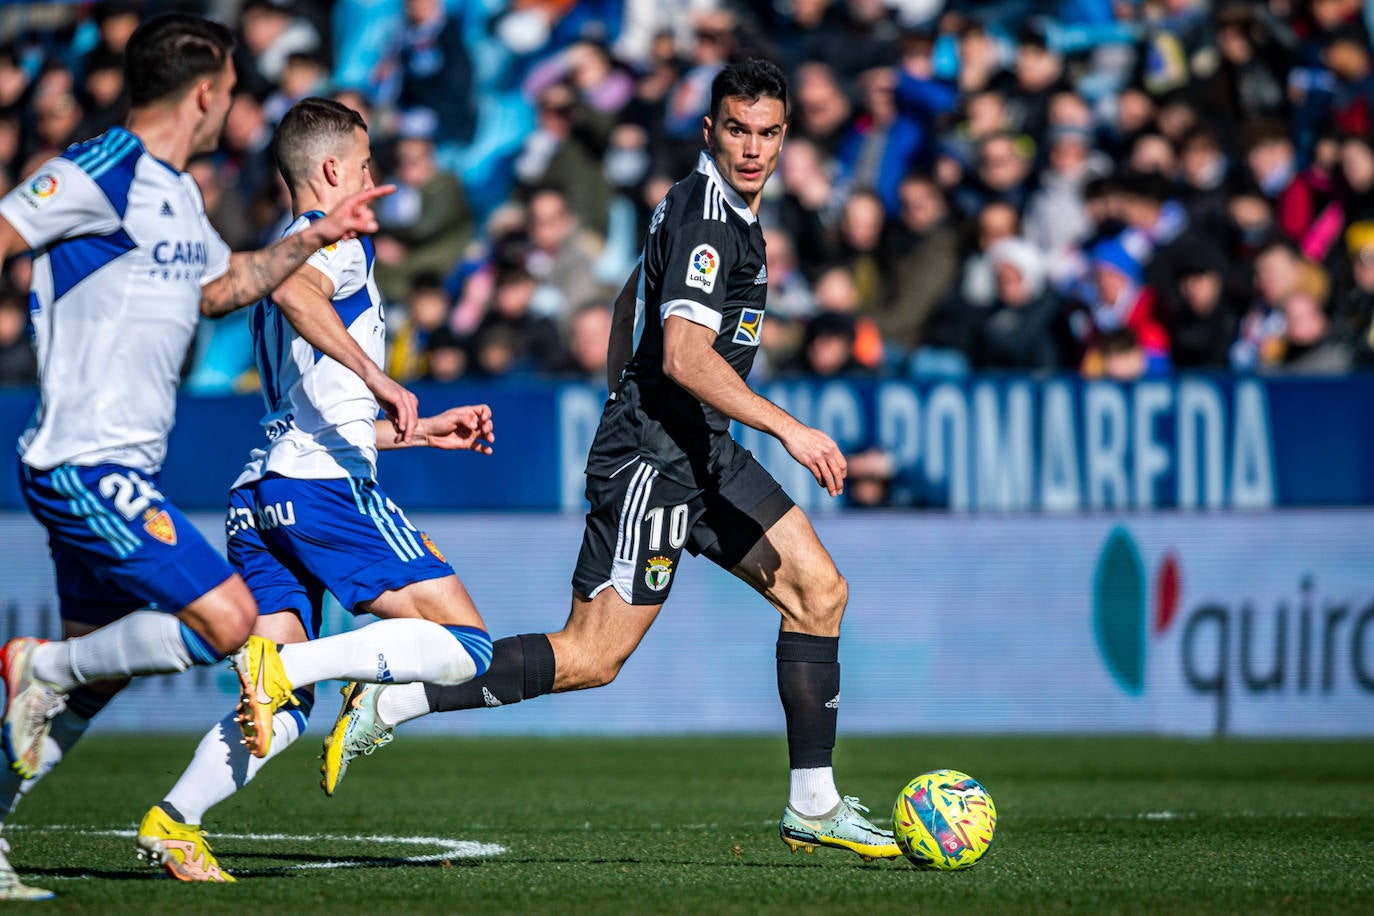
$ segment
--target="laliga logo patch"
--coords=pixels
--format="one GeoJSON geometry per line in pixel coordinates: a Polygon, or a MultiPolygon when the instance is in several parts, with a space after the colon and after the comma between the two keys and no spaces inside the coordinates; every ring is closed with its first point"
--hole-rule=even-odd
{"type": "Polygon", "coordinates": [[[446,563],[446,559],[428,535],[422,532],[420,536],[423,544],[428,549],[431,554],[441,562],[446,563]]]}
{"type": "Polygon", "coordinates": [[[696,246],[692,253],[685,281],[687,286],[696,287],[709,294],[713,291],[719,264],[719,255],[713,247],[707,244],[696,246]]]}
{"type": "Polygon", "coordinates": [[[151,537],[168,546],[175,546],[177,542],[177,533],[172,519],[166,511],[150,508],[145,510],[143,517],[145,530],[151,537]]]}
{"type": "Polygon", "coordinates": [[[764,314],[763,310],[744,308],[741,312],[739,321],[733,337],[733,343],[751,346],[758,346],[760,342],[760,332],[764,314]]]}
{"type": "Polygon", "coordinates": [[[667,587],[671,578],[673,561],[669,558],[659,556],[648,559],[644,580],[648,588],[655,592],[661,591],[667,587]]]}
{"type": "Polygon", "coordinates": [[[326,260],[330,259],[337,251],[340,243],[337,241],[318,249],[317,253],[326,260]]]}
{"type": "Polygon", "coordinates": [[[20,197],[33,209],[37,209],[54,197],[58,190],[59,184],[57,176],[51,173],[41,173],[33,178],[28,185],[19,190],[20,197]]]}

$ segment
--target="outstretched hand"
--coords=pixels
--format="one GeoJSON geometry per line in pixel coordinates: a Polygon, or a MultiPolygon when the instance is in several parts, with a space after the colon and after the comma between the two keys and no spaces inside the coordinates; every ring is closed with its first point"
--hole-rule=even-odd
{"type": "Polygon", "coordinates": [[[451,408],[436,416],[423,419],[420,423],[428,446],[447,450],[469,450],[486,455],[491,455],[494,438],[492,412],[487,404],[451,408]]]}
{"type": "Polygon", "coordinates": [[[847,462],[839,447],[830,436],[817,429],[798,424],[797,428],[781,440],[791,456],[811,472],[819,485],[833,497],[838,496],[843,492],[845,479],[847,475],[847,462]]]}
{"type": "Polygon", "coordinates": [[[327,214],[313,223],[311,227],[324,235],[327,240],[320,247],[339,241],[377,232],[379,225],[370,204],[375,200],[392,193],[396,186],[389,184],[366,189],[346,198],[327,214]]]}

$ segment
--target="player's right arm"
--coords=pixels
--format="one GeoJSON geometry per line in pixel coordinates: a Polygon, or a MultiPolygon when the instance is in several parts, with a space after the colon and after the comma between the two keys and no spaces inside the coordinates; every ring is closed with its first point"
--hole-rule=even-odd
{"type": "Polygon", "coordinates": [[[811,472],[819,484],[833,497],[842,493],[848,466],[837,444],[823,431],[807,426],[767,399],[755,393],[714,348],[717,330],[679,315],[672,315],[664,322],[664,353],[663,368],[665,375],[702,402],[731,418],[775,437],[782,443],[791,456],[811,472]]]}
{"type": "Polygon", "coordinates": [[[279,286],[317,250],[338,241],[376,232],[379,227],[369,202],[394,191],[394,185],[385,185],[361,191],[347,198],[327,215],[314,221],[302,231],[288,236],[259,251],[232,253],[223,272],[202,284],[201,314],[214,319],[263,298],[279,286]]]}
{"type": "Polygon", "coordinates": [[[392,436],[397,443],[409,442],[417,431],[418,403],[416,396],[388,376],[372,360],[348,331],[331,301],[335,291],[334,281],[323,272],[307,263],[291,275],[272,293],[272,299],[298,334],[315,348],[350,370],[361,379],[385,410],[392,427],[392,436]]]}
{"type": "Polygon", "coordinates": [[[690,213],[670,228],[671,211],[654,217],[661,224],[657,234],[652,223],[643,268],[651,278],[656,275],[660,301],[659,318],[663,327],[663,373],[705,405],[734,420],[776,437],[833,497],[842,493],[847,463],[835,442],[825,433],[801,423],[777,405],[755,393],[715,348],[727,302],[728,278],[737,254],[737,237],[724,221],[690,213]]]}

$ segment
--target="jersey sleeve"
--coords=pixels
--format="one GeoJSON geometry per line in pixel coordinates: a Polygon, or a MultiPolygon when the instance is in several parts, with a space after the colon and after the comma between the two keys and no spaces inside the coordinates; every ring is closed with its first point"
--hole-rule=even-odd
{"type": "Polygon", "coordinates": [[[366,284],[365,256],[361,242],[355,238],[345,241],[340,241],[315,251],[307,260],[307,264],[323,273],[333,284],[335,297],[350,295],[366,284]]]}
{"type": "Polygon", "coordinates": [[[727,294],[727,276],[737,256],[734,240],[726,223],[720,220],[691,220],[669,230],[670,235],[663,239],[661,279],[660,321],[665,322],[669,316],[676,315],[719,332],[727,294]]]}
{"type": "Polygon", "coordinates": [[[114,231],[122,224],[119,215],[96,183],[80,168],[68,160],[56,158],[46,162],[31,176],[20,183],[0,200],[0,213],[16,230],[31,248],[39,249],[59,240],[79,235],[103,235],[114,231]]]}
{"type": "Polygon", "coordinates": [[[206,215],[202,212],[201,216],[207,253],[206,269],[201,278],[202,287],[227,273],[232,251],[209,221],[206,215]]]}

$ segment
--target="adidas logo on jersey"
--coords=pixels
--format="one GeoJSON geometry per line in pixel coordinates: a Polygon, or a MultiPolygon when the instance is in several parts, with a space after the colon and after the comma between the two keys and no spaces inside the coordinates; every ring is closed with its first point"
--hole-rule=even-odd
{"type": "Polygon", "coordinates": [[[768,280],[767,268],[765,263],[760,269],[753,280],[753,285],[762,285],[767,284],[768,280]]]}
{"type": "Polygon", "coordinates": [[[161,217],[173,217],[175,214],[168,200],[164,199],[159,212],[161,217]]]}
{"type": "Polygon", "coordinates": [[[483,700],[486,707],[497,707],[503,705],[501,701],[493,694],[490,691],[487,687],[483,686],[482,691],[483,700]]]}
{"type": "Polygon", "coordinates": [[[839,709],[840,695],[838,694],[824,704],[825,708],[830,709],[839,709]]]}

